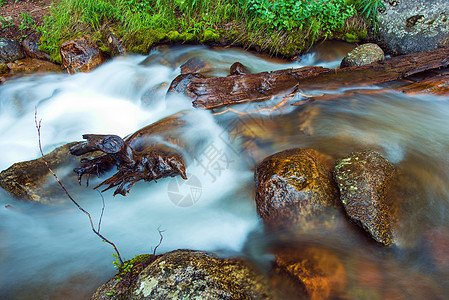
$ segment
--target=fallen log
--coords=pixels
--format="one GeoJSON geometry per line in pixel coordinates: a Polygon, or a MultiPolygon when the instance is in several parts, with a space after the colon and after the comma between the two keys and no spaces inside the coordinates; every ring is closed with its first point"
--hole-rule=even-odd
{"type": "Polygon", "coordinates": [[[187,87],[188,95],[192,98],[194,107],[212,109],[243,103],[265,101],[276,95],[288,94],[299,90],[303,91],[316,89],[325,90],[356,86],[372,85],[404,78],[421,72],[447,66],[449,65],[449,46],[435,50],[394,57],[387,60],[366,65],[336,69],[329,69],[315,66],[311,66],[295,69],[289,69],[246,75],[236,75],[225,77],[220,77],[193,79],[187,87]]]}

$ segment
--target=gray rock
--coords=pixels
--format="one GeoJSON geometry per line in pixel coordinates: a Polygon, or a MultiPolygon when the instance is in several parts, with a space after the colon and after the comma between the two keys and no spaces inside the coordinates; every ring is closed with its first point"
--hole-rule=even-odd
{"type": "Polygon", "coordinates": [[[396,55],[413,53],[436,49],[440,46],[449,45],[449,4],[447,0],[401,0],[397,1],[384,1],[386,8],[385,12],[379,13],[379,24],[378,31],[373,40],[387,53],[396,55]]]}
{"type": "Polygon", "coordinates": [[[372,43],[368,43],[359,46],[347,54],[343,59],[341,63],[340,67],[360,66],[371,63],[384,60],[385,58],[383,50],[377,45],[372,43]]]}
{"type": "Polygon", "coordinates": [[[21,59],[25,57],[25,54],[20,44],[16,41],[11,39],[5,38],[0,38],[0,63],[6,63],[21,59]]]}

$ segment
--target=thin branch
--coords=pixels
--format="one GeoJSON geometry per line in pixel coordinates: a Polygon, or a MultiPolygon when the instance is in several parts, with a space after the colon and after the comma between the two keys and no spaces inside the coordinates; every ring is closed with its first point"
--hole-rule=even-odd
{"type": "Polygon", "coordinates": [[[160,230],[160,227],[158,227],[158,232],[160,236],[160,240],[159,242],[154,249],[153,254],[154,256],[156,253],[157,248],[161,245],[161,244],[163,240],[163,236],[162,233],[166,231],[164,230],[160,230]]]}
{"type": "MultiPolygon", "coordinates": [[[[106,238],[99,232],[100,224],[98,229],[98,230],[95,229],[91,215],[78,204],[70,194],[69,194],[64,185],[59,179],[58,177],[51,168],[49,164],[45,158],[42,148],[41,141],[41,124],[42,120],[37,121],[37,108],[35,108],[35,123],[38,134],[39,146],[40,154],[41,152],[42,159],[50,173],[54,176],[56,180],[70,200],[77,206],[79,210],[80,210],[88,216],[93,232],[98,236],[104,241],[112,246],[116,253],[120,263],[123,267],[124,264],[119,252],[115,244],[106,238]]],[[[101,221],[102,215],[100,218],[100,223],[101,221]]],[[[103,208],[104,210],[104,205],[103,208]]],[[[102,214],[103,216],[103,211],[102,214]]]]}
{"type": "Polygon", "coordinates": [[[97,190],[100,195],[102,199],[102,209],[101,214],[99,220],[98,226],[98,230],[96,231],[100,232],[100,230],[103,214],[104,214],[105,204],[104,198],[101,192],[97,190]]]}

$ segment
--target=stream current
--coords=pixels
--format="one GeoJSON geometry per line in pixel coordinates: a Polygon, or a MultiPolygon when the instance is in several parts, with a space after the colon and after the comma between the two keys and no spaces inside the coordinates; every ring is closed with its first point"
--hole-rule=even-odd
{"type": "MultiPolygon", "coordinates": [[[[262,221],[257,216],[254,199],[254,165],[266,156],[290,148],[313,148],[337,159],[359,150],[376,149],[405,174],[403,202],[407,203],[401,227],[401,243],[397,248],[385,250],[358,236],[306,234],[288,242],[304,245],[310,244],[332,250],[346,267],[348,299],[378,299],[389,295],[389,299],[429,299],[449,297],[449,104],[449,98],[426,95],[410,96],[395,92],[354,94],[345,89],[331,92],[340,95],[331,101],[317,101],[298,106],[285,105],[274,111],[266,110],[243,117],[231,112],[215,116],[208,111],[192,108],[190,100],[180,96],[164,97],[169,84],[180,72],[180,66],[191,57],[200,57],[211,65],[205,75],[226,76],[233,62],[242,62],[252,73],[312,65],[337,68],[344,53],[338,52],[331,43],[325,51],[336,53],[334,59],[323,59],[323,49],[304,56],[297,62],[276,61],[237,49],[211,49],[203,47],[184,47],[154,50],[147,56],[133,55],[116,58],[89,73],[72,75],[54,74],[38,75],[12,80],[0,86],[0,170],[6,169],[14,163],[40,157],[35,119],[35,107],[42,122],[41,136],[45,154],[69,142],[80,141],[84,133],[115,134],[123,137],[162,118],[184,110],[189,112],[183,138],[196,146],[195,152],[186,155],[188,180],[167,178],[152,182],[138,182],[127,196],[112,196],[113,190],[104,192],[105,209],[101,227],[102,234],[114,242],[126,260],[143,253],[152,253],[160,238],[158,229],[163,231],[163,240],[156,253],[162,253],[177,249],[190,249],[212,251],[224,256],[247,256],[267,272],[272,256],[265,250],[284,237],[264,234],[262,221]]],[[[0,299],[88,299],[95,289],[115,274],[113,249],[92,233],[88,219],[65,196],[54,200],[54,204],[44,205],[16,200],[0,189],[0,299]]],[[[102,208],[102,196],[91,188],[102,180],[92,178],[89,187],[76,185],[69,191],[98,223],[102,208]]],[[[263,107],[274,106],[280,99],[232,107],[243,112],[255,111],[263,107]]],[[[64,179],[71,169],[57,175],[64,179]]],[[[318,95],[322,91],[312,91],[307,93],[318,95]]],[[[299,96],[290,103],[302,100],[299,96]]]]}

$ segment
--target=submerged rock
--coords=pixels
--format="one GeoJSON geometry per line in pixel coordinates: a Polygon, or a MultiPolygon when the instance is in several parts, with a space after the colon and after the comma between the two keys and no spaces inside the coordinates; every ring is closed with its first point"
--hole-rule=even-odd
{"type": "Polygon", "coordinates": [[[312,149],[298,149],[283,150],[266,158],[257,166],[255,175],[256,185],[256,197],[257,211],[264,221],[267,228],[276,230],[277,229],[295,227],[305,227],[311,224],[322,216],[328,214],[336,206],[338,198],[338,191],[332,177],[332,162],[330,158],[312,149]]]}
{"type": "MultiPolygon", "coordinates": [[[[5,190],[17,198],[24,200],[29,200],[47,204],[55,202],[58,196],[65,196],[61,188],[48,170],[42,158],[39,158],[34,160],[17,163],[0,173],[0,186],[5,190]]],[[[56,149],[49,154],[45,155],[45,159],[49,164],[53,170],[59,174],[58,170],[62,170],[75,164],[77,159],[69,154],[69,148],[77,144],[77,142],[67,144],[56,149]]],[[[72,175],[74,181],[77,185],[76,177],[72,175]]],[[[70,181],[67,181],[67,188],[70,184],[70,181]]],[[[69,169],[67,169],[66,174],[68,173],[69,169]]]]}
{"type": "Polygon", "coordinates": [[[199,73],[188,73],[186,74],[181,74],[176,77],[172,82],[169,87],[167,92],[167,96],[181,94],[181,95],[186,94],[188,95],[189,91],[187,89],[188,84],[194,79],[199,78],[204,78],[206,77],[199,73]]]}
{"type": "Polygon", "coordinates": [[[207,62],[201,58],[197,57],[193,57],[193,58],[188,59],[185,63],[180,66],[181,72],[181,74],[195,73],[206,72],[211,69],[211,65],[207,62]]]}
{"type": "Polygon", "coordinates": [[[25,57],[25,53],[23,50],[21,45],[16,41],[11,39],[5,38],[0,38],[0,63],[7,63],[24,58],[25,57]]]}
{"type": "Polygon", "coordinates": [[[86,39],[82,37],[76,39],[67,41],[62,43],[60,51],[62,59],[62,65],[65,70],[70,74],[78,72],[88,72],[92,70],[103,62],[103,56],[100,50],[97,46],[86,39]]]}
{"type": "Polygon", "coordinates": [[[397,221],[398,217],[397,212],[397,203],[393,202],[389,194],[392,188],[394,179],[397,172],[396,168],[377,152],[368,150],[369,151],[357,152],[345,158],[341,159],[336,162],[334,175],[340,190],[340,197],[347,214],[354,222],[362,227],[371,235],[374,240],[387,246],[393,245],[394,241],[394,225],[397,221]]]}
{"type": "Polygon", "coordinates": [[[239,62],[235,62],[235,63],[231,65],[230,70],[230,75],[245,75],[250,74],[249,70],[241,63],[239,62]]]}
{"type": "Polygon", "coordinates": [[[238,258],[220,258],[210,253],[190,250],[177,250],[159,256],[144,269],[126,291],[117,291],[114,278],[100,288],[91,299],[120,299],[113,294],[120,292],[122,299],[248,299],[272,299],[273,295],[270,290],[268,280],[250,263],[244,259],[238,258]]]}
{"type": "Polygon", "coordinates": [[[292,284],[296,284],[304,287],[310,299],[316,300],[321,299],[333,299],[343,294],[347,284],[347,272],[341,260],[330,250],[322,248],[310,247],[305,249],[293,248],[283,248],[275,254],[276,259],[273,272],[278,273],[277,276],[282,276],[287,280],[293,280],[292,284]]]}
{"type": "Polygon", "coordinates": [[[396,55],[413,53],[436,49],[441,46],[449,45],[449,13],[447,0],[402,0],[400,1],[383,1],[386,7],[385,11],[379,13],[378,29],[374,36],[374,41],[378,44],[388,53],[396,55]]]}
{"type": "Polygon", "coordinates": [[[384,60],[385,58],[383,50],[377,45],[372,43],[368,43],[359,46],[347,54],[343,59],[340,66],[341,68],[355,66],[360,66],[371,63],[384,60]]]}

